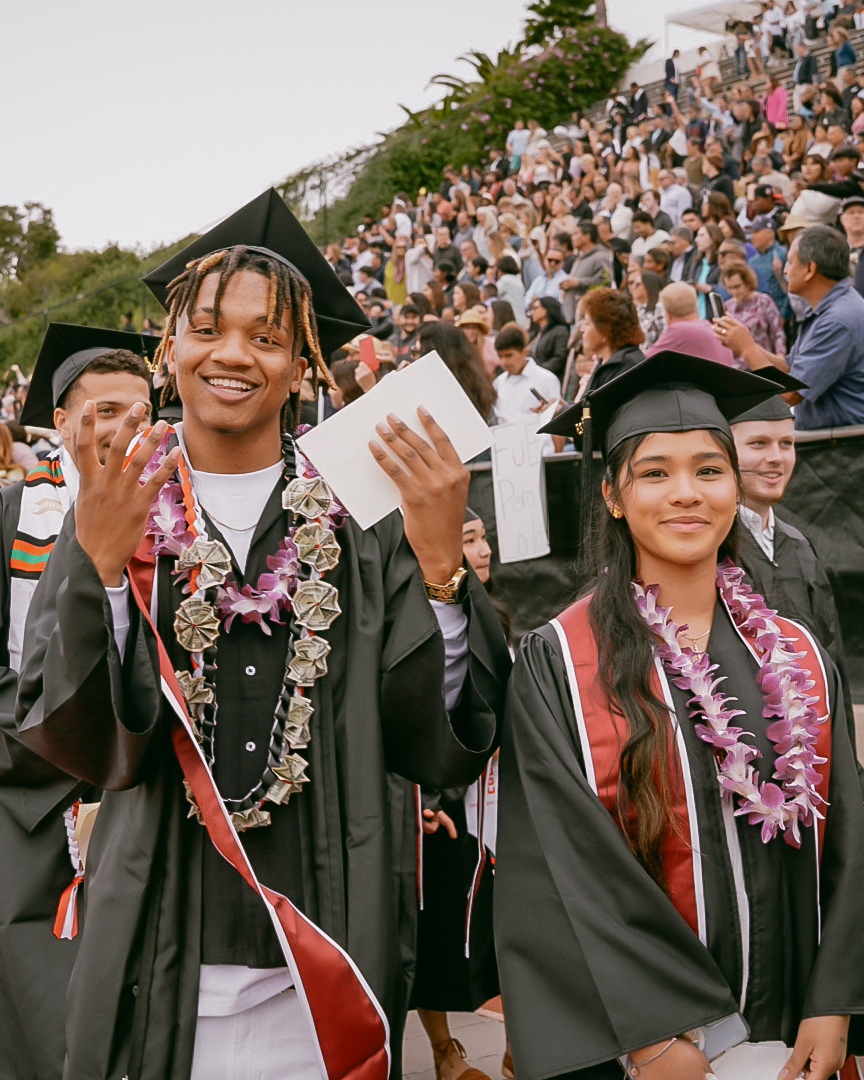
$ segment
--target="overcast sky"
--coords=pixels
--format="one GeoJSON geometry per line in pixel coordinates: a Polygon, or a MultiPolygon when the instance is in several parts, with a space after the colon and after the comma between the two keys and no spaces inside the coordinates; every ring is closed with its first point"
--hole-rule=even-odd
{"type": "MultiPolygon", "coordinates": [[[[519,36],[526,0],[497,0],[483,4],[397,0],[148,0],[147,4],[110,0],[45,0],[6,5],[4,12],[4,107],[0,178],[0,203],[20,204],[33,199],[52,207],[66,247],[100,247],[110,241],[149,249],[215,221],[304,164],[369,139],[400,122],[399,101],[415,109],[439,96],[426,86],[430,76],[440,71],[471,72],[454,58],[470,47],[493,53],[519,36]]],[[[651,36],[663,45],[663,13],[692,6],[691,0],[608,0],[611,22],[633,37],[651,36]]]]}

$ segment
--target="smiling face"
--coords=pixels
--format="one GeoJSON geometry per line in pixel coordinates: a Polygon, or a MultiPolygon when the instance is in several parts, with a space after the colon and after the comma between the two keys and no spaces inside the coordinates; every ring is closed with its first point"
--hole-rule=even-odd
{"type": "Polygon", "coordinates": [[[67,393],[62,406],[54,410],[54,424],[63,439],[65,448],[73,459],[77,461],[76,446],[84,405],[87,400],[93,400],[95,405],[94,439],[100,463],[104,465],[112,441],[130,408],[138,402],[146,407],[137,430],[144,430],[151,422],[150,388],[145,379],[128,372],[85,372],[76,381],[67,393]]]}
{"type": "Polygon", "coordinates": [[[795,463],[794,421],[791,417],[787,420],[763,421],[748,421],[733,425],[732,429],[738,455],[745,503],[754,509],[772,505],[781,499],[791,477],[795,463]]]}
{"type": "MultiPolygon", "coordinates": [[[[661,581],[676,567],[716,561],[718,550],[734,524],[738,495],[737,476],[727,453],[708,430],[648,434],[633,452],[630,476],[625,465],[618,479],[618,502],[621,507],[635,547],[637,576],[650,583],[661,581]]],[[[610,509],[616,500],[611,486],[607,480],[604,484],[604,497],[610,509]]]]}
{"type": "Polygon", "coordinates": [[[223,436],[238,436],[278,443],[282,409],[290,394],[298,391],[307,363],[303,357],[292,358],[291,314],[286,310],[281,326],[267,327],[270,284],[267,276],[246,269],[231,276],[220,299],[218,323],[213,310],[219,275],[211,272],[202,282],[193,312],[178,317],[176,336],[169,341],[166,357],[184,407],[184,432],[211,432],[223,436]]]}

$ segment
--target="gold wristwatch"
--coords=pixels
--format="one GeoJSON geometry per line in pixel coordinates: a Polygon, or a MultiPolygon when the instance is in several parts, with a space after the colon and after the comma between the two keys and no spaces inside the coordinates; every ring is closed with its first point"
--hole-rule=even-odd
{"type": "Polygon", "coordinates": [[[467,595],[467,570],[461,565],[445,584],[435,584],[424,580],[424,584],[428,598],[442,603],[455,604],[463,602],[467,595]]]}

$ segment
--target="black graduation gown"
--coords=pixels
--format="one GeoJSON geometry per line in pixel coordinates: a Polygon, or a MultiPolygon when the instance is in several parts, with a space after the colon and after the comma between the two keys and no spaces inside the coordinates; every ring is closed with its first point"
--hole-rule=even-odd
{"type": "MultiPolygon", "coordinates": [[[[752,586],[765,597],[771,607],[779,609],[791,618],[804,623],[816,637],[829,654],[837,667],[841,680],[852,749],[857,747],[854,714],[848,684],[840,624],[830,580],[809,539],[795,527],[779,518],[775,511],[774,558],[770,560],[746,527],[741,527],[739,562],[752,586]]],[[[864,788],[864,769],[859,768],[864,788]]]]}
{"type": "MultiPolygon", "coordinates": [[[[77,543],[69,515],[33,599],[18,698],[19,736],[42,756],[107,790],[89,848],[84,925],[68,1000],[66,1080],[125,1075],[132,1080],[186,1080],[190,1074],[200,962],[270,966],[283,964],[258,898],[214,852],[201,827],[188,819],[179,768],[168,740],[168,714],[160,696],[154,637],[135,610],[122,664],[111,631],[110,604],[93,565],[77,543]],[[219,902],[202,904],[202,891],[219,902]]],[[[398,1072],[400,1037],[412,969],[416,926],[416,822],[411,781],[439,787],[473,781],[493,749],[509,656],[494,610],[473,574],[469,586],[469,669],[459,706],[449,717],[444,706],[444,643],[397,513],[363,533],[349,521],[339,533],[341,564],[327,578],[338,588],[343,613],[325,635],[331,643],[330,674],[315,684],[308,786],[284,808],[273,807],[273,825],[244,833],[244,842],[259,879],[288,896],[352,956],[390,1019],[394,1066],[398,1072]]],[[[272,639],[239,619],[219,643],[216,781],[225,795],[241,795],[260,774],[284,665],[287,630],[275,626],[272,639]]],[[[288,527],[279,483],[254,532],[247,575],[254,581],[288,527]]],[[[157,565],[158,625],[173,662],[189,666],[170,629],[180,594],[171,578],[174,559],[162,557],[157,565]]]]}
{"type": "Polygon", "coordinates": [[[468,833],[464,799],[466,789],[459,788],[424,797],[424,806],[444,810],[452,819],[459,835],[453,840],[442,826],[435,833],[423,836],[423,907],[419,914],[416,971],[410,1002],[411,1007],[446,1012],[454,1011],[473,1012],[500,992],[492,928],[493,866],[489,852],[471,907],[470,923],[466,925],[469,900],[479,856],[477,838],[468,833]],[[466,927],[470,934],[468,955],[466,957],[466,927]]]}
{"type": "Polygon", "coordinates": [[[60,1080],[64,1055],[63,1014],[65,993],[80,939],[58,940],[52,930],[61,894],[74,878],[69,856],[63,812],[87,787],[42,759],[18,742],[14,718],[17,674],[9,669],[8,643],[10,590],[10,552],[18,526],[23,483],[0,490],[0,868],[0,1080],[60,1080]]]}
{"type": "MultiPolygon", "coordinates": [[[[711,749],[699,740],[686,710],[686,691],[672,690],[690,762],[699,827],[708,930],[706,948],[633,856],[618,827],[586,782],[570,693],[557,635],[548,625],[526,637],[512,675],[502,740],[495,915],[498,961],[516,1071],[521,1080],[573,1074],[582,1080],[621,1077],[617,1056],[737,1012],[742,991],[742,952],[734,882],[711,749]]],[[[744,1013],[754,1041],[781,1039],[791,1045],[802,1016],[853,1014],[849,1051],[861,1053],[864,1006],[864,938],[861,933],[860,898],[864,880],[864,810],[846,724],[834,724],[828,819],[823,850],[821,887],[822,939],[817,948],[814,831],[808,828],[800,851],[779,839],[763,845],[758,828],[736,819],[750,916],[749,975],[744,1013]]],[[[764,756],[760,768],[771,762],[753,658],[720,608],[708,648],[727,680],[723,692],[737,697],[764,756]]],[[[826,655],[830,699],[839,705],[837,672],[826,655]]]]}

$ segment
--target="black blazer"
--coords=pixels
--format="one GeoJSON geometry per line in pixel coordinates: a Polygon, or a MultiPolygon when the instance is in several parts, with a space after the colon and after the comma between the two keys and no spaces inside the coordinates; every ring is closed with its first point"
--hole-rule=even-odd
{"type": "Polygon", "coordinates": [[[531,341],[531,353],[536,363],[556,375],[560,380],[563,376],[567,358],[570,331],[568,326],[558,324],[540,330],[538,334],[531,341]]]}

